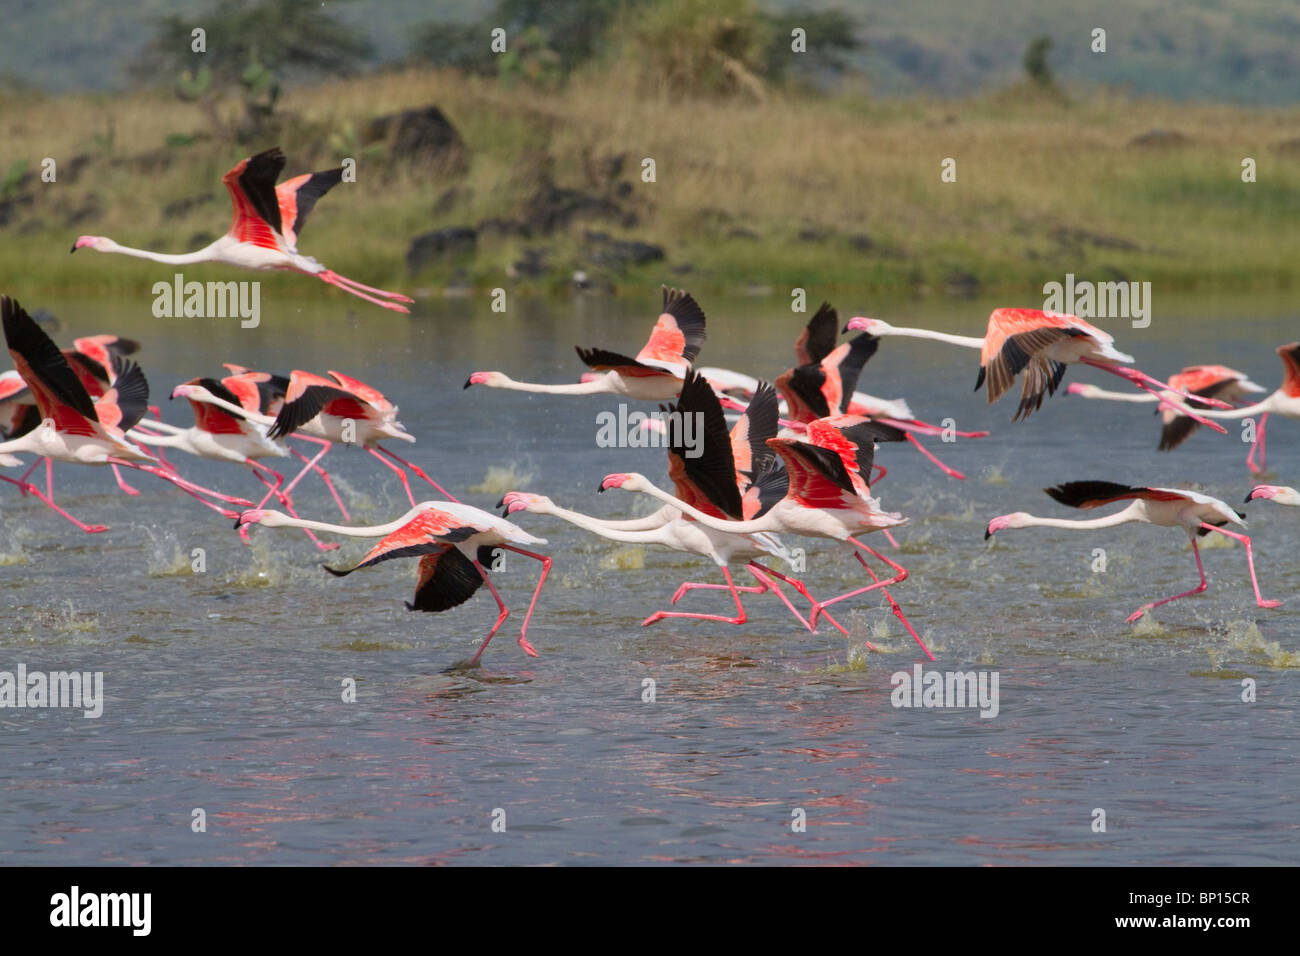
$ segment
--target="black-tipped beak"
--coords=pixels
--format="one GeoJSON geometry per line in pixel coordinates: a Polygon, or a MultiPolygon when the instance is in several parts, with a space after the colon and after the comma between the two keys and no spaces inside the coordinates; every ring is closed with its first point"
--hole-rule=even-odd
{"type": "Polygon", "coordinates": [[[986,527],[986,532],[985,530],[984,538],[986,541],[992,536],[992,532],[986,527]]]}
{"type": "Polygon", "coordinates": [[[502,508],[505,504],[504,495],[497,503],[495,507],[502,508]]]}
{"type": "Polygon", "coordinates": [[[74,241],[74,245],[70,248],[70,253],[74,253],[76,252],[78,247],[77,246],[74,241]]]}
{"type": "Polygon", "coordinates": [[[603,484],[603,477],[598,486],[598,492],[603,494],[606,489],[603,484]]]}
{"type": "Polygon", "coordinates": [[[1254,490],[1253,488],[1246,496],[1243,503],[1249,503],[1253,500],[1254,490]]]}
{"type": "Polygon", "coordinates": [[[239,530],[241,526],[242,515],[241,518],[236,520],[233,526],[235,530],[239,530]]]}
{"type": "Polygon", "coordinates": [[[468,389],[472,384],[472,376],[467,379],[462,389],[468,389]]]}
{"type": "Polygon", "coordinates": [[[847,322],[841,331],[841,334],[847,334],[850,330],[847,322]]]}

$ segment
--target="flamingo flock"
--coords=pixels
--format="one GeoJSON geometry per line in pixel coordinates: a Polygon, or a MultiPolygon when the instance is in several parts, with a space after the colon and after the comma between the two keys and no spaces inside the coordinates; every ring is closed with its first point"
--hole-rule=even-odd
{"type": "MultiPolygon", "coordinates": [[[[954,481],[966,476],[940,461],[920,438],[984,439],[989,432],[958,431],[922,420],[903,397],[883,399],[858,389],[870,362],[888,337],[920,338],[981,352],[975,387],[993,405],[1020,381],[1020,397],[1012,421],[1023,421],[1056,394],[1070,365],[1092,367],[1124,379],[1136,390],[1120,393],[1073,382],[1066,393],[1092,399],[1155,405],[1161,417],[1160,451],[1182,447],[1200,426],[1224,434],[1223,420],[1259,419],[1247,466],[1257,478],[1265,473],[1265,426],[1270,414],[1300,420],[1300,342],[1281,346],[1282,386],[1259,402],[1247,403],[1264,390],[1243,373],[1221,365],[1191,366],[1163,381],[1137,369],[1108,333],[1076,316],[1022,308],[996,308],[982,338],[904,327],[858,315],[841,327],[838,311],[825,302],[795,334],[793,366],[770,368],[768,381],[747,372],[697,364],[706,340],[706,314],[690,292],[666,287],[647,342],[634,357],[601,348],[575,348],[585,371],[576,382],[545,384],[518,381],[498,371],[473,371],[463,385],[557,396],[605,395],[658,404],[660,415],[644,421],[665,439],[667,487],[636,471],[610,471],[598,487],[653,497],[660,507],[642,518],[600,519],[531,491],[509,491],[497,503],[501,515],[462,502],[386,443],[417,441],[398,419],[398,407],[378,389],[341,371],[278,373],[226,363],[224,376],[198,374],[169,392],[189,403],[193,425],[170,424],[149,401],[150,385],[137,359],[141,343],[109,334],[80,338],[62,350],[13,297],[0,297],[4,336],[14,369],[0,373],[0,469],[27,467],[21,478],[0,477],[90,535],[108,529],[76,518],[54,502],[53,463],[110,466],[123,493],[138,496],[121,471],[133,469],[169,483],[234,525],[246,544],[253,527],[298,529],[322,552],[340,547],[320,535],[381,539],[358,563],[325,570],[339,577],[395,559],[418,558],[412,611],[438,613],[462,606],[485,585],[497,606],[497,617],[468,664],[474,667],[511,612],[492,579],[500,551],[514,552],[542,565],[516,637],[522,651],[538,656],[527,634],[552,565],[544,539],[515,523],[526,515],[563,522],[606,540],[667,548],[711,561],[722,581],[683,581],[664,608],[647,614],[642,627],[674,618],[743,627],[750,619],[743,596],[771,594],[807,633],[824,621],[848,639],[851,628],[833,614],[852,602],[882,600],[929,661],[936,658],[891,591],[902,593],[910,572],[889,555],[910,519],[883,506],[878,487],[888,472],[876,457],[908,445],[954,481]],[[321,459],[336,445],[361,448],[398,478],[411,509],[386,524],[357,525],[321,459]],[[815,598],[802,578],[796,540],[831,541],[867,578],[837,595],[815,598]],[[265,489],[257,502],[193,482],[163,455],[167,451],[246,469],[265,489]],[[308,475],[319,477],[345,524],[304,518],[293,493],[308,475]],[[725,592],[735,613],[680,610],[679,603],[694,593],[725,592]],[[408,473],[428,483],[441,497],[417,502],[408,473]],[[292,457],[302,465],[292,477],[266,461],[292,457]],[[44,490],[28,479],[44,463],[44,490]],[[876,549],[863,540],[875,531],[887,542],[876,549]],[[742,570],[754,584],[737,584],[731,569],[742,570]]],[[[80,236],[73,246],[176,265],[203,262],[305,273],[383,308],[404,313],[412,299],[345,278],[296,250],[305,219],[318,200],[342,179],[340,170],[302,174],[276,185],[287,161],[278,148],[241,160],[223,179],[232,199],[233,219],[228,233],[194,254],[168,255],[124,246],[106,237],[80,236]]],[[[1070,519],[1013,512],[987,521],[984,538],[1034,526],[1088,532],[1135,522],[1184,530],[1200,576],[1196,588],[1141,605],[1126,621],[1209,588],[1198,542],[1213,533],[1241,543],[1257,607],[1279,607],[1261,592],[1244,515],[1221,500],[1189,489],[1072,479],[1045,491],[1059,505],[1085,511],[1124,504],[1101,518],[1070,519]]],[[[1300,492],[1287,486],[1257,484],[1245,499],[1300,507],[1300,492]]]]}

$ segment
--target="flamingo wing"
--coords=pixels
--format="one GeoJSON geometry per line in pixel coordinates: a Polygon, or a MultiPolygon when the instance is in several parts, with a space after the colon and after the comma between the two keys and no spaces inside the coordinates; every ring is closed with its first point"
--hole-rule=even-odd
{"type": "Polygon", "coordinates": [[[765,382],[760,382],[749,404],[730,432],[730,440],[737,481],[743,494],[753,481],[753,477],[775,456],[767,443],[767,439],[775,437],[779,429],[778,398],[773,386],[765,382]]]}
{"type": "Polygon", "coordinates": [[[378,410],[392,409],[393,405],[380,391],[358,380],[336,371],[331,370],[327,373],[344,389],[375,407],[378,410]]]}
{"type": "Polygon", "coordinates": [[[275,191],[282,227],[281,232],[290,247],[295,248],[307,217],[317,201],[334,186],[342,180],[343,168],[305,174],[290,179],[276,187],[275,191]]]}
{"type": "Polygon", "coordinates": [[[575,350],[582,362],[594,370],[601,371],[615,370],[626,376],[645,376],[666,374],[662,369],[647,367],[634,358],[619,353],[597,348],[586,349],[575,346],[575,350]]]}
{"type": "Polygon", "coordinates": [[[829,303],[824,301],[802,331],[795,344],[796,363],[801,366],[820,363],[835,347],[839,331],[838,312],[829,303]]]}
{"type": "Polygon", "coordinates": [[[806,506],[814,508],[840,508],[844,506],[845,493],[856,496],[857,492],[840,456],[836,452],[794,438],[773,438],[768,443],[784,463],[788,479],[787,496],[806,506]]]}
{"type": "Polygon", "coordinates": [[[1280,388],[1287,396],[1293,398],[1300,397],[1300,342],[1294,342],[1277,348],[1277,352],[1284,365],[1284,380],[1280,388]]]}
{"type": "MultiPolygon", "coordinates": [[[[743,510],[730,438],[721,404],[706,379],[690,370],[683,384],[681,395],[677,403],[668,406],[669,418],[667,424],[670,475],[681,492],[683,484],[688,484],[725,516],[737,519],[742,518],[743,510]],[[692,443],[686,443],[687,423],[694,434],[692,443]]],[[[695,495],[682,496],[684,501],[695,495]]]]}
{"type": "Polygon", "coordinates": [[[333,386],[309,385],[296,400],[285,401],[268,433],[269,438],[278,439],[295,431],[324,412],[346,418],[361,419],[368,417],[366,407],[349,392],[333,386]]]}
{"type": "Polygon", "coordinates": [[[16,370],[8,370],[0,374],[0,401],[6,401],[19,398],[30,389],[28,384],[16,370]]]}
{"type": "Polygon", "coordinates": [[[416,591],[412,602],[406,602],[407,609],[412,611],[439,612],[461,605],[476,593],[483,583],[483,578],[470,560],[455,546],[448,544],[439,552],[427,554],[420,559],[416,591]]]}
{"type": "Polygon", "coordinates": [[[426,508],[400,528],[381,539],[359,562],[350,568],[338,569],[325,566],[326,570],[336,576],[344,576],[356,570],[394,559],[440,553],[446,546],[458,543],[480,533],[480,529],[463,523],[453,515],[435,508],[426,508]]]}
{"type": "MultiPolygon", "coordinates": [[[[1190,417],[1166,408],[1162,413],[1163,423],[1158,451],[1169,451],[1179,446],[1199,427],[1199,423],[1190,417]]],[[[1170,388],[1187,390],[1196,395],[1214,398],[1227,391],[1238,381],[1237,377],[1219,378],[1216,382],[1211,375],[1198,374],[1194,379],[1184,372],[1169,378],[1170,388]],[[1195,382],[1204,382],[1198,387],[1193,387],[1195,382]]],[[[1188,398],[1187,403],[1191,408],[1210,408],[1207,403],[1188,398]]]]}
{"type": "Polygon", "coordinates": [[[15,300],[4,295],[0,300],[0,320],[15,368],[31,388],[42,418],[54,419],[60,427],[67,426],[77,433],[91,434],[95,430],[87,425],[98,421],[91,397],[56,345],[15,300]]]}
{"type": "Polygon", "coordinates": [[[144,416],[148,408],[149,386],[139,363],[114,355],[113,362],[115,373],[114,385],[95,404],[98,420],[107,427],[115,427],[124,432],[135,426],[144,416]]]}
{"type": "Polygon", "coordinates": [[[704,312],[689,293],[664,286],[662,311],[647,343],[636,356],[635,363],[682,377],[698,357],[706,337],[706,321],[704,312]]]}
{"type": "Polygon", "coordinates": [[[1139,499],[1164,502],[1181,500],[1194,501],[1190,495],[1172,490],[1137,486],[1129,486],[1113,482],[1097,480],[1085,480],[1064,483],[1044,490],[1054,500],[1064,505],[1085,510],[1122,500],[1139,499]]]}
{"type": "Polygon", "coordinates": [[[243,160],[224,175],[223,180],[231,196],[233,211],[229,234],[239,241],[278,251],[285,251],[281,241],[282,224],[279,201],[275,188],[275,182],[285,166],[285,156],[278,146],[243,160]]]}
{"type": "Polygon", "coordinates": [[[1032,310],[998,309],[993,313],[982,353],[982,360],[975,391],[987,382],[986,391],[989,405],[995,402],[1009,389],[1020,372],[1025,371],[1021,404],[1015,420],[1042,406],[1043,393],[1054,394],[1067,368],[1064,364],[1049,357],[1047,353],[1055,345],[1070,338],[1089,336],[1088,330],[1060,321],[1061,317],[1032,310]],[[1004,321],[995,322],[993,317],[1004,316],[1004,321]]]}
{"type": "Polygon", "coordinates": [[[75,351],[97,362],[106,369],[110,366],[114,355],[127,356],[132,355],[140,349],[140,343],[134,340],[110,334],[102,334],[74,339],[73,344],[75,351]]]}

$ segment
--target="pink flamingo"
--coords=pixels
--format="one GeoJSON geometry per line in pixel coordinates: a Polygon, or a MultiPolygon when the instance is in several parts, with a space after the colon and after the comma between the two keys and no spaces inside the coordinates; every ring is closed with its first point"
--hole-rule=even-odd
{"type": "Polygon", "coordinates": [[[664,286],[662,311],[647,343],[635,358],[597,348],[587,349],[576,347],[577,354],[584,363],[601,374],[578,383],[551,385],[518,382],[497,371],[473,372],[463,387],[478,385],[494,388],[550,394],[590,394],[611,393],[637,399],[657,401],[673,399],[679,394],[685,374],[698,356],[706,337],[706,322],[704,313],[689,293],[664,286]]]}
{"type": "Polygon", "coordinates": [[[1250,575],[1258,607],[1275,609],[1281,602],[1262,598],[1256,578],[1250,537],[1225,529],[1224,525],[1235,524],[1245,528],[1244,517],[1220,500],[1197,492],[1151,487],[1135,487],[1104,481],[1074,481],[1044,490],[1055,500],[1067,506],[1087,510],[1118,501],[1133,499],[1131,504],[1119,511],[1100,518],[1086,520],[1045,518],[1019,512],[996,517],[989,522],[985,534],[985,540],[1002,530],[1032,527],[1048,527],[1082,530],[1111,527],[1136,522],[1183,529],[1192,545],[1201,582],[1195,589],[1143,605],[1126,619],[1126,624],[1135,621],[1146,611],[1178,599],[1204,592],[1208,587],[1199,550],[1197,538],[1215,531],[1244,544],[1250,575]]]}
{"type": "MultiPolygon", "coordinates": [[[[1168,379],[1172,392],[1225,400],[1239,405],[1249,393],[1262,393],[1264,389],[1249,379],[1245,374],[1222,365],[1199,365],[1186,367],[1168,379]]],[[[1170,451],[1182,444],[1198,427],[1198,423],[1172,408],[1162,408],[1162,428],[1159,451],[1170,451]]],[[[1158,399],[1149,393],[1121,393],[1105,390],[1090,384],[1072,383],[1067,390],[1068,394],[1086,398],[1135,403],[1154,403],[1158,399]]],[[[1202,409],[1210,407],[1204,402],[1192,396],[1187,402],[1190,407],[1202,409]]],[[[1251,456],[1255,452],[1252,444],[1251,456]]]]}
{"type": "MultiPolygon", "coordinates": [[[[1017,375],[1023,372],[1021,402],[1013,421],[1020,420],[1041,407],[1044,396],[1054,394],[1069,364],[1086,364],[1126,379],[1137,387],[1157,395],[1161,407],[1171,407],[1220,432],[1225,429],[1159,393],[1169,390],[1169,385],[1138,370],[1124,367],[1135,359],[1114,349],[1112,336],[1076,316],[1029,309],[999,308],[991,312],[985,337],[960,336],[923,329],[895,327],[883,321],[858,316],[850,320],[845,330],[861,330],[877,336],[892,335],[928,339],[981,350],[981,365],[975,389],[985,386],[990,405],[1009,390],[1017,375]]],[[[1211,399],[1201,399],[1220,408],[1228,404],[1211,399]]]]}
{"type": "Polygon", "coordinates": [[[1271,500],[1279,504],[1300,507],[1300,492],[1291,487],[1261,484],[1254,487],[1246,497],[1246,503],[1255,500],[1271,500]]]}
{"type": "MultiPolygon", "coordinates": [[[[777,433],[776,396],[771,386],[762,385],[748,410],[728,435],[721,405],[706,380],[692,371],[684,381],[679,402],[666,410],[670,473],[678,497],[719,518],[760,516],[784,495],[784,472],[770,467],[776,460],[765,440],[777,433]],[[682,423],[697,416],[703,429],[688,449],[682,423]],[[773,499],[774,478],[780,481],[773,499]]],[[[739,592],[761,594],[771,590],[806,629],[815,630],[786,597],[773,578],[787,582],[812,603],[813,599],[802,583],[753,560],[765,553],[787,558],[789,551],[770,534],[743,535],[709,529],[666,504],[662,521],[655,527],[622,528],[582,513],[559,507],[547,496],[510,491],[500,503],[507,515],[522,510],[555,517],[605,538],[628,543],[655,544],[709,558],[718,566],[726,585],[684,581],[670,599],[674,606],[690,589],[728,590],[737,609],[734,618],[716,614],[658,611],[641,622],[646,627],[666,618],[688,618],[740,625],[748,621],[739,592]],[[759,582],[757,586],[737,586],[727,565],[737,557],[746,557],[745,569],[759,582]]],[[[828,620],[844,634],[848,632],[827,614],[828,620]]]]}
{"type": "Polygon", "coordinates": [[[234,527],[242,531],[251,523],[271,527],[294,527],[355,537],[379,537],[383,538],[359,563],[348,569],[325,568],[337,577],[390,559],[420,556],[418,581],[414,600],[406,604],[408,610],[439,612],[463,604],[485,582],[498,605],[499,616],[468,665],[474,667],[509,613],[481,561],[483,553],[502,548],[539,561],[543,567],[522,624],[517,644],[531,657],[539,656],[527,639],[527,628],[552,563],[550,558],[519,546],[547,543],[509,521],[459,502],[428,501],[417,504],[394,522],[372,526],[346,526],[306,520],[272,510],[254,509],[240,515],[234,527]]]}
{"type": "MultiPolygon", "coordinates": [[[[119,358],[119,373],[113,387],[94,403],[60,351],[17,302],[6,295],[0,298],[0,317],[8,347],[19,374],[30,386],[42,419],[41,425],[18,438],[0,444],[0,453],[29,452],[47,459],[97,465],[116,464],[147,472],[172,483],[205,505],[224,514],[233,515],[201,496],[206,495],[234,504],[246,505],[252,503],[198,486],[145,462],[155,459],[128,440],[125,433],[143,417],[148,403],[148,384],[138,364],[119,358]]],[[[89,534],[108,530],[104,525],[85,525],[53,502],[51,471],[47,463],[46,494],[25,482],[0,476],[2,480],[30,491],[51,508],[89,534]]]]}
{"type": "Polygon", "coordinates": [[[311,257],[298,253],[297,242],[306,218],[317,201],[342,179],[342,168],[301,175],[275,186],[287,160],[278,146],[241,161],[222,177],[232,199],[233,215],[229,232],[209,245],[189,254],[171,255],[123,246],[108,237],[83,235],[76,240],[71,251],[87,247],[99,252],[124,254],[171,265],[213,262],[257,270],[285,270],[310,275],[353,295],[392,311],[408,313],[406,306],[397,303],[413,303],[410,297],[364,285],[331,271],[311,257]]]}
{"type": "Polygon", "coordinates": [[[879,588],[895,614],[930,660],[935,659],[886,588],[907,579],[906,569],[863,543],[854,535],[904,524],[907,520],[900,515],[881,511],[863,475],[870,474],[875,439],[883,427],[858,416],[838,416],[808,423],[805,440],[775,437],[766,442],[782,459],[790,476],[787,494],[759,518],[737,521],[720,520],[661,490],[639,473],[611,474],[603,480],[601,490],[616,488],[648,494],[676,507],[706,527],[736,534],[770,532],[829,538],[853,546],[853,554],[875,583],[814,604],[809,622],[813,625],[827,606],[879,588]],[[864,551],[894,569],[896,575],[882,582],[861,557],[864,551]]]}
{"type": "Polygon", "coordinates": [[[1300,420],[1300,341],[1277,347],[1277,352],[1284,365],[1284,378],[1280,387],[1263,400],[1252,405],[1227,411],[1206,411],[1205,415],[1218,419],[1240,419],[1260,414],[1256,443],[1252,443],[1246,462],[1253,475],[1263,475],[1266,465],[1265,429],[1269,415],[1275,413],[1287,418],[1300,420]],[[1257,468],[1252,460],[1257,446],[1259,451],[1259,464],[1257,468]]]}

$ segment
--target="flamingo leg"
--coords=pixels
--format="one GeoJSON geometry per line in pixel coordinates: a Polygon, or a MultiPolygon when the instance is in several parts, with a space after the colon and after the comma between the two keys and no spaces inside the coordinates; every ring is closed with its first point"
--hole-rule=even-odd
{"type": "Polygon", "coordinates": [[[530,656],[537,657],[538,653],[526,638],[526,634],[529,623],[543,586],[552,566],[552,559],[546,556],[528,551],[515,546],[501,545],[504,549],[512,551],[539,561],[542,565],[542,570],[524,618],[518,642],[519,646],[530,656]]]}
{"type": "Polygon", "coordinates": [[[383,300],[370,295],[346,283],[341,277],[329,270],[316,274],[317,277],[329,284],[349,293],[386,309],[406,314],[410,311],[405,306],[383,300]]]}
{"type": "Polygon", "coordinates": [[[1194,589],[1143,605],[1126,619],[1126,623],[1132,623],[1142,616],[1146,611],[1179,599],[1204,592],[1208,586],[1198,545],[1193,536],[1192,545],[1200,579],[1199,585],[1194,589]]]}
{"type": "MultiPolygon", "coordinates": [[[[786,598],[773,581],[765,580],[763,575],[770,575],[788,584],[812,604],[815,604],[815,600],[801,581],[787,576],[767,566],[751,561],[747,566],[751,574],[768,585],[792,613],[810,631],[815,631],[815,625],[802,617],[786,598]]],[[[848,632],[830,613],[823,611],[823,617],[845,636],[848,637],[848,632]]],[[[866,641],[866,646],[874,652],[875,647],[866,641]]]]}
{"type": "Polygon", "coordinates": [[[1253,475],[1262,475],[1265,470],[1266,449],[1265,444],[1265,430],[1269,413],[1263,413],[1260,418],[1256,441],[1252,443],[1246,461],[1247,466],[1253,475]],[[1259,455],[1259,464],[1258,469],[1254,463],[1254,455],[1258,449],[1259,455]]]}
{"type": "Polygon", "coordinates": [[[961,480],[965,480],[966,476],[962,473],[944,464],[934,455],[927,449],[909,432],[904,432],[905,440],[910,443],[936,466],[948,476],[954,478],[961,480]]]}
{"type": "Polygon", "coordinates": [[[485,638],[469,663],[470,667],[476,665],[483,652],[508,616],[509,611],[494,586],[487,572],[478,561],[474,559],[473,564],[480,574],[497,603],[500,613],[490,632],[485,638]]]}
{"type": "Polygon", "coordinates": [[[111,467],[119,487],[122,491],[131,496],[136,496],[140,494],[138,490],[126,483],[117,464],[111,467]]]}
{"type": "Polygon", "coordinates": [[[415,300],[403,294],[389,291],[370,286],[328,270],[326,270],[333,278],[337,279],[351,287],[383,297],[413,305],[415,300]]]}
{"type": "MultiPolygon", "coordinates": [[[[1199,415],[1189,408],[1172,404],[1161,392],[1169,391],[1189,397],[1184,390],[1170,389],[1168,385],[1136,369],[1118,366],[1085,358],[1081,362],[1127,380],[1137,387],[1154,395],[1158,401],[1157,409],[1169,408],[1221,433],[1226,433],[1226,429],[1217,422],[1199,415]]],[[[1200,396],[1195,396],[1197,401],[1223,408],[1230,408],[1230,404],[1200,396]]]]}
{"type": "Polygon", "coordinates": [[[747,620],[737,589],[732,579],[729,569],[723,564],[720,569],[727,583],[727,588],[733,598],[736,608],[736,617],[730,618],[723,615],[698,613],[694,612],[678,612],[660,611],[656,612],[641,622],[641,626],[648,626],[666,618],[684,618],[715,621],[736,625],[744,624],[747,620]]]}
{"type": "Polygon", "coordinates": [[[366,451],[371,454],[379,461],[396,474],[397,474],[408,496],[408,499],[413,507],[416,503],[408,481],[405,471],[393,462],[389,462],[383,457],[372,447],[367,447],[366,451]]]}
{"type": "Polygon", "coordinates": [[[1248,567],[1258,607],[1267,608],[1275,608],[1281,606],[1281,601],[1262,598],[1260,590],[1257,582],[1253,558],[1251,540],[1247,535],[1217,527],[1203,522],[1201,527],[1224,535],[1242,543],[1246,552],[1248,567]]]}
{"type": "Polygon", "coordinates": [[[229,496],[190,482],[155,466],[109,458],[109,462],[149,473],[169,482],[206,506],[231,519],[238,518],[238,513],[220,507],[207,500],[204,496],[209,496],[228,503],[248,507],[254,507],[252,502],[237,496],[229,496]]]}
{"type": "MultiPolygon", "coordinates": [[[[284,479],[283,475],[250,459],[246,462],[253,470],[254,475],[276,494],[277,498],[288,513],[295,518],[301,517],[294,509],[291,499],[278,490],[279,485],[283,483],[284,479]],[[274,483],[267,477],[261,474],[261,470],[267,472],[275,479],[274,483]]],[[[311,529],[302,529],[308,538],[322,551],[334,550],[341,546],[337,543],[330,543],[322,542],[311,529]]],[[[248,538],[244,536],[244,542],[248,544],[248,538]]]]}
{"type": "MultiPolygon", "coordinates": [[[[350,522],[351,518],[338,493],[327,471],[318,465],[313,465],[312,468],[317,472],[336,504],[345,522],[350,522]]],[[[305,463],[309,461],[307,457],[297,450],[290,448],[292,454],[305,463]]],[[[312,439],[305,436],[294,436],[309,440],[316,440],[324,443],[324,447],[328,448],[330,443],[324,439],[312,439]]]]}
{"type": "Polygon", "coordinates": [[[55,504],[52,498],[48,497],[35,486],[0,474],[0,480],[16,485],[22,490],[24,495],[29,492],[34,495],[51,509],[75,525],[81,530],[90,534],[103,532],[109,530],[107,525],[88,525],[82,522],[55,504]]]}
{"type": "MultiPolygon", "coordinates": [[[[306,464],[288,484],[281,489],[281,494],[288,495],[300,480],[315,467],[318,461],[330,450],[331,444],[328,440],[322,439],[322,446],[320,451],[311,459],[306,464]]],[[[268,491],[256,507],[260,509],[272,495],[272,491],[268,491]]]]}
{"type": "Polygon", "coordinates": [[[370,449],[372,454],[376,451],[380,452],[409,469],[432,486],[449,501],[459,503],[459,500],[444,489],[431,478],[418,466],[400,457],[381,445],[375,445],[370,449]]]}
{"type": "Polygon", "coordinates": [[[39,466],[43,460],[48,462],[49,458],[43,459],[38,458],[17,481],[22,483],[19,485],[20,493],[24,498],[28,493],[29,486],[28,481],[30,476],[39,466]]]}
{"type": "Polygon", "coordinates": [[[873,590],[880,589],[888,601],[894,614],[902,623],[931,661],[936,660],[924,642],[910,624],[904,615],[901,608],[888,592],[887,586],[906,580],[908,572],[901,566],[850,535],[847,542],[877,558],[898,572],[894,577],[881,582],[858,551],[854,552],[855,557],[872,578],[873,584],[818,603],[813,606],[811,617],[814,623],[825,607],[838,602],[873,590]]]}

